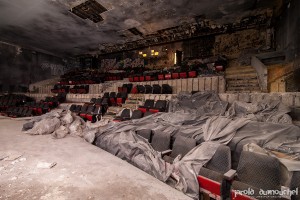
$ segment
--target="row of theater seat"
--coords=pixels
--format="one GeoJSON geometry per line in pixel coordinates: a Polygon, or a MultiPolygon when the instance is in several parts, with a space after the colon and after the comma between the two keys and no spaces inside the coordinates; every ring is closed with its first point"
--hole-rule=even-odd
{"type": "MultiPolygon", "coordinates": [[[[238,162],[237,170],[232,170],[232,166],[231,151],[229,147],[221,144],[217,149],[213,157],[200,170],[198,177],[199,188],[202,197],[198,197],[203,200],[205,196],[214,199],[224,199],[247,200],[253,199],[254,196],[258,199],[286,199],[279,196],[275,197],[263,196],[259,191],[276,190],[281,191],[283,173],[280,161],[276,158],[271,156],[247,151],[242,151],[238,162]],[[241,193],[238,191],[253,191],[251,197],[241,193]]],[[[179,155],[184,156],[197,145],[196,140],[179,135],[174,138],[169,133],[147,129],[138,129],[136,133],[148,140],[148,141],[156,151],[161,152],[163,159],[167,162],[172,163],[174,159],[179,155]]],[[[300,188],[300,172],[293,172],[290,184],[285,186],[293,190],[300,188]]],[[[294,193],[291,199],[294,200],[299,199],[299,195],[294,193]]]]}
{"type": "Polygon", "coordinates": [[[146,100],[143,106],[139,106],[138,110],[136,110],[130,111],[132,110],[127,108],[122,110],[121,114],[114,119],[115,122],[120,121],[124,121],[134,119],[139,119],[153,114],[159,112],[165,112],[167,111],[167,107],[168,105],[166,100],[160,100],[156,101],[156,103],[152,100],[148,99],[150,100],[146,100]]]}
{"type": "Polygon", "coordinates": [[[61,77],[62,79],[56,84],[63,85],[70,85],[89,84],[97,84],[102,83],[105,81],[110,81],[123,80],[124,75],[125,77],[124,73],[107,73],[103,74],[103,73],[98,74],[97,72],[90,72],[92,73],[88,75],[84,74],[77,74],[65,75],[61,77]]]}
{"type": "Polygon", "coordinates": [[[142,113],[146,113],[148,111],[152,113],[162,112],[166,112],[168,111],[167,107],[168,109],[168,102],[165,100],[159,100],[155,102],[155,101],[151,99],[147,99],[144,104],[143,106],[139,106],[138,111],[139,109],[142,113]]]}
{"type": "Polygon", "coordinates": [[[139,110],[135,110],[131,111],[131,109],[125,108],[127,109],[123,109],[120,115],[120,116],[115,117],[113,121],[115,122],[128,121],[126,120],[140,119],[144,117],[146,117],[153,114],[152,112],[148,112],[144,113],[143,112],[139,110]]]}
{"type": "Polygon", "coordinates": [[[93,84],[97,84],[103,82],[100,80],[92,80],[87,78],[81,77],[83,78],[71,79],[63,79],[60,81],[56,83],[59,85],[78,85],[93,84]]]}
{"type": "Polygon", "coordinates": [[[28,101],[32,101],[33,99],[24,95],[14,95],[10,94],[8,95],[0,96],[0,112],[5,110],[10,107],[23,105],[24,103],[28,101]]]}
{"type": "MultiPolygon", "coordinates": [[[[57,107],[61,102],[65,101],[65,96],[61,95],[57,95],[59,96],[51,97],[46,97],[45,100],[41,100],[40,102],[35,102],[33,99],[24,97],[22,102],[8,104],[5,110],[3,110],[2,114],[11,117],[15,118],[20,117],[27,117],[45,114],[45,113],[50,111],[52,109],[57,107]],[[28,99],[27,100],[27,101],[24,100],[28,99]]],[[[11,101],[14,102],[16,101],[11,101]]]]}
{"type": "MultiPolygon", "coordinates": [[[[283,182],[282,182],[284,174],[280,161],[275,157],[253,152],[246,151],[242,151],[239,160],[238,165],[236,170],[231,170],[231,153],[229,147],[222,145],[217,150],[215,154],[209,163],[205,167],[201,168],[198,179],[200,190],[205,194],[216,198],[221,196],[224,199],[249,200],[254,198],[261,199],[286,199],[281,196],[277,196],[265,195],[265,192],[261,194],[261,191],[274,190],[281,191],[283,182]],[[238,191],[252,191],[251,195],[242,194],[238,191]]],[[[300,187],[300,182],[298,181],[300,177],[300,172],[294,172],[290,184],[285,186],[293,190],[300,187]]],[[[299,199],[298,195],[292,195],[292,199],[299,199]]]]}
{"type": "Polygon", "coordinates": [[[90,121],[93,123],[100,119],[101,119],[101,117],[106,110],[105,106],[104,106],[97,104],[90,104],[78,105],[72,104],[74,105],[71,105],[69,110],[74,113],[75,113],[85,120],[86,121],[90,121]]]}
{"type": "Polygon", "coordinates": [[[78,105],[74,104],[70,106],[70,111],[75,113],[82,117],[84,120],[88,120],[89,121],[94,122],[102,118],[100,117],[105,114],[109,106],[122,106],[122,104],[126,102],[127,97],[127,93],[120,93],[110,92],[112,93],[107,92],[106,91],[101,98],[92,98],[89,103],[87,103],[81,106],[82,105],[78,105]]]}
{"type": "Polygon", "coordinates": [[[66,93],[81,94],[85,94],[89,93],[89,85],[76,85],[72,88],[69,87],[71,86],[61,85],[54,85],[54,88],[52,89],[51,90],[52,93],[66,93]]]}
{"type": "Polygon", "coordinates": [[[129,81],[132,82],[142,82],[146,81],[163,80],[180,79],[189,78],[193,78],[197,77],[197,72],[195,71],[191,71],[189,72],[184,72],[176,73],[178,72],[172,73],[161,74],[155,75],[137,76],[135,76],[129,77],[129,81]]]}
{"type": "Polygon", "coordinates": [[[129,84],[131,83],[127,84],[123,84],[123,86],[122,87],[118,87],[118,92],[123,92],[135,94],[172,94],[173,91],[171,86],[167,84],[162,84],[162,86],[158,85],[160,84],[147,85],[139,85],[133,86],[133,84],[129,84]]]}
{"type": "Polygon", "coordinates": [[[93,98],[91,99],[91,103],[100,104],[110,106],[122,106],[122,104],[124,104],[128,96],[129,95],[125,92],[118,92],[120,93],[112,92],[107,92],[105,93],[104,93],[102,98],[97,98],[99,99],[93,98]]]}

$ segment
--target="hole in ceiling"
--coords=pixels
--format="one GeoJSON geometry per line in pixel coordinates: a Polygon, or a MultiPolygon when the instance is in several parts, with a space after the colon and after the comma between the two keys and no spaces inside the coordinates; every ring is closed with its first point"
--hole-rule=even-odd
{"type": "Polygon", "coordinates": [[[72,8],[70,11],[76,15],[83,19],[89,19],[95,23],[97,23],[104,20],[100,15],[102,13],[106,11],[107,11],[107,9],[95,0],[88,0],[72,8]]]}
{"type": "Polygon", "coordinates": [[[142,37],[143,33],[141,32],[136,28],[131,28],[127,30],[130,31],[132,34],[137,35],[141,35],[142,37]]]}

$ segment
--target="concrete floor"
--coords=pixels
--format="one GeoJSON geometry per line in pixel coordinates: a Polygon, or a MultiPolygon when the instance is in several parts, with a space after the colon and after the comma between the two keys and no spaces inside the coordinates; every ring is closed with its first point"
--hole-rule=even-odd
{"type": "Polygon", "coordinates": [[[122,160],[97,147],[87,143],[80,138],[69,136],[63,139],[58,140],[52,139],[50,135],[40,136],[32,136],[21,133],[21,128],[24,121],[17,121],[8,119],[0,118],[0,155],[11,153],[24,155],[14,161],[0,161],[0,199],[27,200],[39,199],[43,200],[88,199],[128,199],[132,200],[151,199],[189,199],[187,196],[122,160]],[[55,162],[58,164],[50,169],[41,169],[36,166],[40,162],[55,162]]]}

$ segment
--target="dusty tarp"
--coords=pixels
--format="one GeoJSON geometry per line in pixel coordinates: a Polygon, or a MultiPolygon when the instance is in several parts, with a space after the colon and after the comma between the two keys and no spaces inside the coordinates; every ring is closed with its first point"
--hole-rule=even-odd
{"type": "Polygon", "coordinates": [[[168,179],[173,170],[173,166],[171,164],[167,163],[161,158],[161,154],[153,149],[149,143],[143,138],[139,136],[134,132],[135,128],[134,124],[126,123],[127,122],[115,124],[113,127],[107,128],[107,130],[103,132],[98,134],[95,143],[95,145],[107,151],[120,158],[129,162],[151,175],[155,177],[164,182],[168,179]]]}
{"type": "MultiPolygon", "coordinates": [[[[210,160],[220,143],[228,145],[234,153],[233,160],[236,165],[244,145],[250,143],[254,143],[263,148],[286,152],[300,153],[300,132],[299,128],[289,123],[288,109],[280,103],[276,102],[269,104],[265,102],[259,102],[248,104],[238,102],[234,102],[226,113],[228,103],[220,100],[217,94],[213,93],[203,92],[192,95],[187,93],[181,93],[177,99],[173,99],[170,104],[170,113],[158,113],[141,119],[118,123],[111,122],[107,124],[99,121],[95,128],[90,123],[89,127],[77,117],[74,117],[74,121],[70,124],[69,129],[72,125],[74,132],[83,137],[87,134],[86,140],[92,143],[94,136],[96,137],[94,143],[99,147],[125,160],[152,175],[160,180],[165,181],[170,180],[170,175],[177,180],[176,188],[179,189],[196,200],[199,196],[198,183],[196,177],[201,167],[210,160]],[[173,165],[166,163],[161,157],[159,152],[154,151],[150,144],[143,138],[135,134],[135,130],[148,129],[165,132],[171,135],[173,140],[179,135],[196,139],[199,145],[196,147],[180,160],[177,157],[173,165]]],[[[56,113],[41,117],[35,120],[39,121],[45,118],[50,118],[67,116],[61,112],[58,117],[56,113]]]]}
{"type": "Polygon", "coordinates": [[[194,199],[198,199],[199,197],[199,187],[197,179],[197,176],[202,166],[206,164],[212,157],[215,153],[220,144],[215,142],[203,142],[203,143],[194,148],[180,160],[174,163],[174,172],[172,173],[172,177],[176,179],[177,182],[175,186],[176,188],[177,189],[183,192],[189,196],[194,199]]]}
{"type": "Polygon", "coordinates": [[[248,103],[237,101],[233,102],[233,103],[230,107],[226,113],[226,116],[231,117],[245,117],[250,119],[254,121],[263,122],[279,123],[286,124],[292,124],[292,118],[287,114],[291,111],[289,107],[286,106],[279,101],[270,100],[266,99],[261,101],[252,103],[248,103]]]}

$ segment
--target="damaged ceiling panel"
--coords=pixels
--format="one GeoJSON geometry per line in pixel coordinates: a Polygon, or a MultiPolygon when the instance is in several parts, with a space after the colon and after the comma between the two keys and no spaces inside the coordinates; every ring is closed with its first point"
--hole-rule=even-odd
{"type": "Polygon", "coordinates": [[[70,11],[78,16],[83,19],[89,19],[95,23],[97,23],[101,21],[103,21],[103,19],[100,14],[108,10],[105,8],[95,0],[87,0],[87,1],[76,6],[70,10],[70,11]]]}
{"type": "Polygon", "coordinates": [[[42,49],[65,57],[91,53],[91,51],[101,53],[107,53],[126,49],[127,47],[134,48],[138,45],[148,45],[162,42],[171,41],[192,36],[192,37],[208,33],[207,27],[220,31],[229,30],[232,28],[228,24],[238,24],[238,27],[243,27],[243,19],[247,19],[244,24],[254,24],[249,22],[250,16],[265,16],[268,10],[272,10],[277,1],[261,0],[178,0],[174,1],[166,0],[153,0],[149,1],[143,0],[38,0],[20,0],[16,1],[6,0],[0,0],[0,41],[12,43],[35,50],[36,49],[42,49]],[[109,46],[102,44],[111,44],[109,46]]]}

